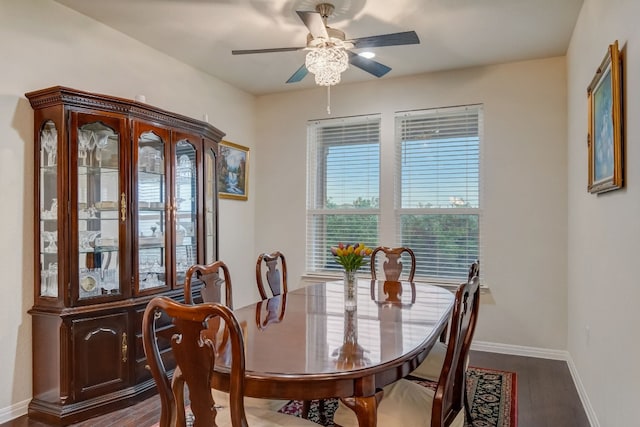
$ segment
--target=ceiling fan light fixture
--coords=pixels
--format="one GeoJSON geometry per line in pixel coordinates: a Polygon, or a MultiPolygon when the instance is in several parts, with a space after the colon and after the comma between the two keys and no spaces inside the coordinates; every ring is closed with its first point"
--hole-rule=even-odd
{"type": "Polygon", "coordinates": [[[338,84],[341,78],[341,73],[348,69],[349,60],[348,56],[344,48],[331,46],[327,46],[319,48],[314,48],[310,49],[306,56],[305,65],[309,72],[314,74],[316,84],[322,86],[330,86],[338,84]]]}
{"type": "Polygon", "coordinates": [[[374,52],[370,51],[362,51],[364,52],[360,52],[358,55],[365,58],[370,59],[374,58],[376,55],[374,52]]]}

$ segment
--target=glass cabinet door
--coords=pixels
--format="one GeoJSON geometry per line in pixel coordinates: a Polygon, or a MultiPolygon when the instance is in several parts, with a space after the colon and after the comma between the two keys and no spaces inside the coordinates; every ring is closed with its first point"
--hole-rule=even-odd
{"type": "Polygon", "coordinates": [[[57,190],[58,170],[57,154],[58,142],[58,132],[53,121],[47,120],[41,128],[39,136],[40,144],[39,168],[40,178],[39,197],[40,213],[39,217],[40,241],[40,281],[39,296],[44,297],[52,297],[57,298],[59,290],[58,285],[58,204],[59,195],[57,190]]]}
{"type": "Polygon", "coordinates": [[[77,220],[78,272],[78,300],[108,295],[116,296],[121,294],[120,272],[122,257],[120,243],[120,226],[125,223],[125,202],[119,199],[124,196],[121,169],[121,136],[119,129],[122,125],[121,120],[108,118],[97,119],[92,115],[76,114],[74,118],[75,128],[72,152],[76,154],[75,159],[77,182],[77,193],[75,211],[72,217],[77,220]]]}
{"type": "Polygon", "coordinates": [[[196,160],[196,147],[187,139],[181,139],[175,145],[175,156],[174,160],[175,168],[173,193],[174,197],[175,220],[175,253],[176,281],[179,285],[184,283],[186,270],[192,265],[197,263],[198,257],[197,227],[198,201],[196,160]]]}
{"type": "Polygon", "coordinates": [[[214,149],[207,147],[205,151],[204,160],[204,168],[205,180],[204,184],[205,198],[205,262],[208,264],[217,260],[216,235],[217,231],[215,226],[216,222],[217,179],[216,178],[216,153],[214,149]]]}
{"type": "Polygon", "coordinates": [[[168,286],[167,279],[169,277],[167,247],[166,243],[168,238],[168,219],[166,163],[165,149],[167,149],[168,133],[165,129],[154,129],[142,131],[141,127],[137,135],[137,225],[136,229],[138,245],[137,261],[138,291],[152,290],[168,286]]]}

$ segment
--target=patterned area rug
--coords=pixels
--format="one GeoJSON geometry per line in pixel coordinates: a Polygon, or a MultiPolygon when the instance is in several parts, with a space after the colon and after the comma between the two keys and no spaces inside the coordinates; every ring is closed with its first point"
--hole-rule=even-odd
{"type": "MultiPolygon", "coordinates": [[[[466,427],[517,427],[517,403],[516,374],[512,372],[492,370],[481,368],[469,368],[467,378],[467,391],[471,405],[471,414],[472,420],[466,420],[466,427]]],[[[333,420],[333,415],[338,405],[337,399],[326,399],[325,404],[325,420],[321,419],[317,401],[312,402],[308,418],[316,423],[329,427],[334,427],[333,420]]],[[[303,402],[294,400],[283,407],[280,412],[292,415],[300,416],[303,402]]],[[[412,381],[435,390],[437,383],[409,377],[412,381]]]]}

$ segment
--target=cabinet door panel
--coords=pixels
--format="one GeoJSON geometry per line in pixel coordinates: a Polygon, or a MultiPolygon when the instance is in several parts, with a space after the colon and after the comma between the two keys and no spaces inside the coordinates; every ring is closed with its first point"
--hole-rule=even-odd
{"type": "Polygon", "coordinates": [[[74,274],[73,283],[77,283],[72,292],[80,302],[94,303],[97,298],[120,298],[128,290],[122,285],[128,281],[122,278],[126,269],[123,254],[125,248],[127,196],[124,168],[123,143],[126,147],[126,133],[125,120],[120,118],[73,112],[71,131],[71,156],[72,188],[71,210],[72,232],[71,245],[73,253],[77,253],[77,269],[72,266],[74,274]]]}
{"type": "Polygon", "coordinates": [[[118,313],[113,315],[84,319],[72,320],[72,329],[73,353],[75,357],[73,365],[73,375],[75,387],[76,400],[82,400],[120,389],[128,385],[129,381],[129,358],[130,346],[128,334],[128,318],[127,313],[118,313]]]}
{"type": "Polygon", "coordinates": [[[199,182],[197,171],[197,166],[199,159],[197,155],[201,146],[201,141],[198,137],[181,134],[177,134],[174,138],[173,148],[174,152],[173,161],[174,166],[173,183],[174,240],[175,244],[174,263],[176,273],[175,282],[179,287],[184,284],[186,271],[192,265],[197,263],[199,259],[198,222],[198,216],[201,208],[199,182]],[[175,141],[176,137],[180,138],[175,141]]]}
{"type": "Polygon", "coordinates": [[[217,181],[217,145],[208,140],[205,140],[204,159],[204,168],[203,172],[204,178],[204,236],[205,240],[204,245],[205,254],[204,255],[205,263],[209,264],[217,260],[217,253],[218,249],[217,244],[217,202],[218,198],[217,181]]]}
{"type": "Polygon", "coordinates": [[[137,272],[136,276],[137,292],[142,293],[156,292],[170,287],[170,268],[170,254],[167,249],[170,236],[168,179],[167,174],[168,167],[167,163],[170,133],[167,129],[136,121],[134,125],[134,141],[136,145],[135,156],[136,156],[134,206],[135,211],[134,232],[137,244],[135,253],[137,272]]]}
{"type": "Polygon", "coordinates": [[[35,237],[39,240],[40,276],[39,296],[57,298],[59,294],[58,267],[59,217],[58,200],[60,196],[57,185],[58,179],[58,130],[53,120],[48,119],[42,123],[38,137],[40,141],[39,148],[39,198],[38,202],[40,207],[39,218],[39,235],[35,237]]]}
{"type": "MultiPolygon", "coordinates": [[[[171,347],[171,339],[175,331],[170,318],[163,312],[161,316],[156,322],[156,336],[158,340],[158,346],[163,364],[167,372],[172,372],[175,368],[176,364],[171,347]]],[[[134,376],[136,384],[153,378],[147,364],[147,360],[144,352],[141,328],[142,319],[144,312],[144,308],[139,308],[136,312],[136,316],[138,320],[136,320],[135,347],[135,357],[134,376]]],[[[183,298],[177,298],[178,301],[184,303],[183,298]]]]}

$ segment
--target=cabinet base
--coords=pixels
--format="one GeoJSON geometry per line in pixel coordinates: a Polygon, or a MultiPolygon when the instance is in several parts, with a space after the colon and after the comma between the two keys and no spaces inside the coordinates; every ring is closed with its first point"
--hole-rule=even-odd
{"type": "Polygon", "coordinates": [[[156,388],[153,379],[139,384],[134,387],[121,390],[120,391],[75,403],[65,404],[52,403],[35,398],[29,403],[28,412],[28,417],[37,420],[50,424],[60,426],[64,426],[87,420],[88,419],[130,406],[148,398],[156,394],[156,388]]]}

